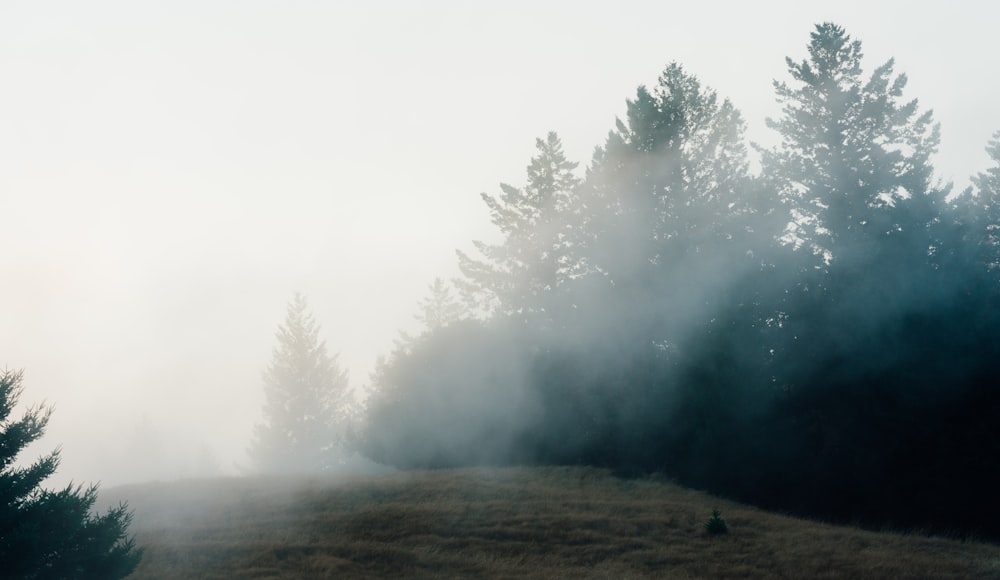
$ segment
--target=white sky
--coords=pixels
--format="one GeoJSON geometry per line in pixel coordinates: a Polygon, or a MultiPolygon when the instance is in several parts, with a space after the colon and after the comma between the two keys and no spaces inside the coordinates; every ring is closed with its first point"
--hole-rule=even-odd
{"type": "Polygon", "coordinates": [[[537,137],[557,130],[570,157],[584,166],[640,83],[651,84],[669,61],[676,60],[742,109],[754,140],[772,143],[763,118],[777,114],[770,81],[785,78],[784,56],[802,60],[813,24],[833,19],[865,44],[867,71],[891,56],[911,80],[907,94],[933,110],[944,131],[938,170],[959,187],[989,163],[982,147],[1000,124],[1000,56],[994,35],[1000,5],[987,2],[507,2],[490,4],[469,2],[139,1],[44,2],[4,0],[0,6],[0,364],[26,370],[26,402],[49,401],[57,406],[47,437],[31,456],[61,444],[65,460],[54,485],[68,480],[118,482],[183,475],[193,470],[192,450],[209,449],[227,471],[240,462],[262,402],[261,370],[267,365],[286,302],[297,289],[306,294],[332,351],[339,352],[356,388],[365,384],[376,356],[388,351],[399,330],[412,328],[415,306],[434,277],[455,274],[454,250],[493,235],[479,192],[495,193],[500,181],[520,185],[537,137]],[[136,448],[159,440],[160,452],[137,460],[136,448]]]}

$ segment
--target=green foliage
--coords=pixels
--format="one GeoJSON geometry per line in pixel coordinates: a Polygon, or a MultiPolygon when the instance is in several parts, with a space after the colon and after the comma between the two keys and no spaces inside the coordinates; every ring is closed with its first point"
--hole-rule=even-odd
{"type": "Polygon", "coordinates": [[[933,123],[931,111],[920,113],[917,100],[901,100],[908,79],[904,74],[894,75],[892,59],[877,68],[868,79],[862,78],[862,46],[837,25],[826,23],[816,26],[808,47],[809,57],[799,63],[787,58],[788,70],[794,83],[776,82],[775,87],[782,114],[777,120],[768,119],[768,126],[781,133],[781,145],[773,151],[762,151],[765,172],[778,189],[791,214],[784,238],[797,246],[804,246],[827,262],[839,259],[856,263],[891,247],[887,242],[916,236],[915,249],[926,254],[930,243],[920,237],[935,217],[935,204],[940,203],[947,191],[933,188],[930,156],[935,153],[939,142],[939,127],[933,123]]]}
{"type": "Polygon", "coordinates": [[[974,190],[966,198],[970,209],[964,220],[970,224],[966,242],[978,250],[976,257],[979,266],[984,268],[993,275],[991,282],[994,287],[1000,284],[1000,130],[993,135],[986,149],[993,163],[991,167],[973,177],[974,190]]]}
{"type": "Polygon", "coordinates": [[[639,87],[634,99],[628,100],[626,113],[593,156],[581,194],[587,213],[574,228],[583,231],[584,262],[589,266],[577,286],[581,290],[575,302],[581,306],[572,314],[591,318],[587,333],[620,334],[638,350],[629,354],[647,360],[663,356],[683,340],[693,316],[716,307],[726,286],[757,265],[760,246],[770,243],[770,235],[759,223],[767,204],[758,198],[755,182],[749,177],[743,121],[739,111],[675,62],[666,67],[654,88],[639,87]]]}
{"type": "Polygon", "coordinates": [[[482,259],[476,259],[458,251],[459,266],[464,276],[462,287],[469,302],[486,313],[523,318],[545,317],[559,303],[554,297],[581,266],[575,256],[574,232],[569,229],[572,223],[568,216],[579,209],[577,197],[579,181],[573,172],[577,164],[566,160],[559,137],[554,133],[549,133],[546,138],[536,140],[537,155],[532,158],[527,168],[527,184],[522,189],[502,183],[500,197],[481,194],[490,211],[491,220],[503,236],[502,243],[493,245],[478,241],[474,243],[482,259]]]}
{"type": "Polygon", "coordinates": [[[866,75],[861,44],[835,24],[817,25],[802,60],[787,59],[789,80],[774,83],[782,114],[769,122],[781,144],[761,152],[761,175],[750,176],[740,113],[676,64],[667,67],[653,88],[640,87],[579,182],[554,135],[540,141],[523,189],[503,185],[500,197],[483,196],[504,241],[496,246],[477,244],[483,259],[458,255],[466,290],[490,303],[481,326],[435,331],[381,367],[376,382],[385,388],[370,417],[369,431],[382,437],[381,457],[400,465],[450,465],[509,461],[590,464],[630,474],[659,470],[690,484],[788,511],[874,523],[889,521],[1000,536],[1000,525],[974,509],[976,501],[993,498],[1000,479],[991,462],[1000,452],[995,426],[1000,422],[1000,241],[1000,133],[987,148],[996,166],[976,176],[967,195],[954,199],[934,175],[931,159],[940,141],[938,126],[905,92],[906,80],[890,60],[866,75]],[[539,414],[515,421],[518,398],[539,414]],[[403,444],[396,457],[389,442],[403,444]]]}
{"type": "Polygon", "coordinates": [[[704,86],[675,62],[665,69],[653,90],[640,86],[634,100],[628,100],[626,117],[609,136],[604,146],[595,152],[585,188],[587,205],[593,213],[589,230],[593,238],[590,258],[598,269],[609,272],[616,285],[652,270],[656,276],[665,276],[673,266],[693,266],[685,260],[698,252],[722,250],[737,246],[745,253],[739,220],[754,211],[747,172],[746,148],[743,137],[745,125],[740,114],[728,100],[720,100],[714,91],[704,86]]]}
{"type": "Polygon", "coordinates": [[[126,534],[132,515],[125,504],[120,504],[101,516],[90,513],[97,498],[97,485],[84,487],[71,485],[59,491],[40,489],[41,482],[55,472],[59,462],[59,450],[55,451],[26,467],[15,467],[16,456],[29,444],[41,437],[51,414],[51,408],[43,406],[29,407],[21,418],[12,420],[11,415],[22,393],[23,372],[4,370],[0,372],[0,572],[6,578],[43,579],[98,578],[124,578],[139,564],[142,552],[126,534]]]}
{"type": "Polygon", "coordinates": [[[254,438],[248,451],[254,468],[265,473],[303,472],[319,471],[333,466],[340,458],[349,415],[350,395],[347,373],[337,363],[336,357],[328,354],[325,342],[319,339],[320,328],[309,313],[306,299],[297,293],[288,305],[286,319],[277,332],[278,345],[273,351],[271,363],[263,375],[265,389],[264,420],[254,428],[254,438]]]}
{"type": "Polygon", "coordinates": [[[727,534],[729,530],[726,520],[722,518],[721,513],[718,509],[713,509],[712,515],[704,525],[706,532],[710,535],[718,535],[727,534]]]}

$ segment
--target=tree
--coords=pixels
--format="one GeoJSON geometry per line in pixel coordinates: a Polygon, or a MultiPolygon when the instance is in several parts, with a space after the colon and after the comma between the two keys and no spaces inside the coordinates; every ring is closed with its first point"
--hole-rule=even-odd
{"type": "Polygon", "coordinates": [[[774,82],[782,116],[767,123],[781,134],[781,145],[761,154],[766,182],[775,187],[790,216],[783,238],[791,250],[773,280],[782,291],[765,309],[776,322],[761,339],[770,352],[771,411],[740,439],[758,442],[745,452],[736,495],[748,495],[755,501],[823,516],[973,529],[997,526],[974,513],[976,502],[992,499],[997,477],[981,467],[997,450],[996,438],[988,435],[997,418],[996,331],[962,241],[963,228],[947,200],[948,187],[934,181],[931,161],[940,135],[930,112],[919,112],[917,100],[903,100],[907,76],[894,73],[892,59],[864,76],[861,45],[836,24],[818,24],[810,37],[806,60],[786,60],[791,82],[774,82]],[[747,473],[765,474],[756,483],[747,473]]]}
{"type": "Polygon", "coordinates": [[[749,176],[743,121],[738,110],[674,62],[665,68],[654,87],[639,86],[635,98],[627,101],[627,112],[594,155],[581,192],[586,213],[581,245],[585,250],[588,269],[577,286],[587,288],[585,296],[595,296],[579,308],[621,342],[633,341],[640,348],[674,345],[699,316],[708,321],[724,299],[723,292],[759,263],[756,252],[762,228],[754,222],[767,211],[755,196],[757,190],[749,176]]]}
{"type": "Polygon", "coordinates": [[[586,179],[587,203],[595,214],[591,231],[596,254],[591,256],[598,270],[607,273],[617,285],[654,271],[660,277],[667,271],[733,247],[746,249],[738,219],[755,211],[747,170],[746,146],[743,137],[745,125],[740,114],[728,100],[719,101],[718,95],[675,62],[667,66],[652,90],[640,85],[634,100],[628,100],[626,119],[617,121],[617,130],[610,133],[605,145],[596,151],[586,179]]]}
{"type": "Polygon", "coordinates": [[[265,473],[310,472],[331,468],[340,458],[349,408],[350,396],[347,373],[338,366],[337,357],[328,355],[325,342],[319,339],[320,328],[308,311],[307,301],[300,293],[287,306],[286,320],[276,333],[278,344],[273,351],[271,364],[263,374],[265,388],[264,421],[256,425],[249,454],[255,469],[265,473]]]}
{"type": "Polygon", "coordinates": [[[808,248],[825,263],[838,260],[858,265],[867,258],[882,255],[911,243],[910,249],[927,254],[927,226],[937,215],[937,204],[947,192],[933,186],[930,159],[939,144],[939,127],[932,120],[932,111],[918,112],[918,100],[901,101],[907,81],[906,74],[894,75],[892,58],[876,69],[867,81],[862,76],[861,60],[863,55],[860,41],[852,40],[843,28],[831,23],[817,25],[808,48],[809,58],[800,62],[785,59],[794,85],[775,81],[774,86],[783,111],[779,120],[768,119],[767,125],[781,134],[782,142],[777,149],[762,152],[765,171],[776,182],[792,216],[786,231],[786,241],[808,248]]]}
{"type": "Polygon", "coordinates": [[[424,325],[424,331],[433,332],[443,328],[461,319],[465,313],[462,304],[452,295],[451,290],[441,278],[436,278],[429,288],[430,294],[419,303],[419,311],[415,317],[424,325]]]}
{"type": "MultiPolygon", "coordinates": [[[[977,247],[980,265],[989,271],[1000,275],[1000,130],[993,135],[986,149],[994,165],[985,171],[974,176],[972,180],[975,187],[975,194],[971,202],[972,212],[970,218],[974,238],[969,241],[977,247]]],[[[1000,278],[995,280],[1000,282],[1000,278]]]]}
{"type": "MultiPolygon", "coordinates": [[[[995,505],[1000,406],[997,302],[968,265],[990,272],[995,248],[987,235],[976,263],[955,242],[997,231],[991,208],[970,229],[954,228],[963,214],[951,212],[946,188],[933,182],[930,158],[937,146],[937,127],[914,101],[901,100],[907,78],[895,75],[891,60],[865,79],[861,71],[861,46],[834,24],[822,24],[813,33],[806,61],[787,61],[793,81],[775,84],[783,114],[769,125],[781,133],[781,145],[763,153],[763,176],[749,177],[740,114],[676,65],[669,65],[654,88],[641,87],[579,183],[557,205],[538,204],[533,171],[524,190],[504,186],[501,198],[484,197],[504,238],[498,246],[479,244],[483,259],[459,258],[470,287],[494,298],[496,316],[486,321],[464,321],[432,333],[379,368],[365,446],[374,458],[406,468],[490,463],[585,463],[630,473],[660,471],[685,483],[773,508],[834,519],[999,534],[995,505]],[[546,336],[531,321],[565,299],[572,307],[559,333],[546,336]],[[557,249],[555,285],[527,266],[549,264],[548,247],[557,249]]],[[[979,204],[992,205],[997,185],[992,171],[978,177],[979,204]]],[[[556,157],[542,140],[536,161],[556,157]]],[[[1000,160],[1000,144],[990,150],[1000,160]]]]}
{"type": "Polygon", "coordinates": [[[101,578],[124,578],[138,565],[142,552],[126,534],[133,515],[123,503],[102,515],[93,515],[91,510],[97,498],[97,486],[70,485],[59,491],[44,490],[39,487],[44,480],[55,472],[59,463],[59,449],[24,467],[16,467],[14,463],[17,456],[25,447],[42,436],[52,411],[50,407],[42,405],[31,407],[17,420],[10,417],[22,393],[23,371],[0,370],[0,567],[5,577],[32,579],[101,578]]]}
{"type": "Polygon", "coordinates": [[[778,120],[768,119],[768,126],[779,132],[782,144],[771,150],[761,150],[765,180],[774,187],[788,214],[783,241],[802,252],[784,261],[785,271],[777,277],[789,281],[779,304],[773,304],[774,317],[785,319],[783,334],[772,346],[785,361],[780,372],[797,368],[805,373],[779,381],[784,385],[841,381],[839,373],[880,372],[880,366],[898,356],[870,356],[889,339],[885,334],[954,289],[951,279],[935,263],[948,251],[946,240],[952,239],[942,215],[948,188],[934,183],[930,159],[938,147],[939,131],[930,111],[919,112],[917,99],[903,100],[907,75],[894,73],[894,60],[888,60],[865,79],[862,68],[862,46],[837,25],[824,22],[811,33],[807,60],[785,59],[793,83],[774,82],[782,113],[778,120]],[[829,363],[840,370],[827,368],[820,377],[807,375],[829,363]]]}
{"type": "Polygon", "coordinates": [[[503,243],[492,245],[479,241],[473,242],[483,259],[475,259],[458,250],[459,266],[465,278],[464,291],[471,301],[488,312],[525,319],[541,316],[550,317],[552,308],[557,304],[556,293],[574,274],[579,265],[573,258],[572,220],[566,216],[574,210],[579,181],[573,172],[577,164],[566,159],[558,136],[551,131],[545,139],[536,139],[537,154],[527,168],[527,184],[523,189],[501,183],[501,194],[498,198],[482,193],[482,198],[489,208],[492,221],[504,237],[503,243]]]}

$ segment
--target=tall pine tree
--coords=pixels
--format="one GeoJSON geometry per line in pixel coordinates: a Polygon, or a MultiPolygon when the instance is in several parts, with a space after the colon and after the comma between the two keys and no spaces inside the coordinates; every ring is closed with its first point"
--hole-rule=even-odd
{"type": "MultiPolygon", "coordinates": [[[[784,279],[791,288],[774,307],[776,317],[788,316],[784,336],[774,346],[794,360],[812,359],[817,365],[786,364],[784,369],[816,369],[820,360],[850,359],[851,373],[886,361],[878,357],[857,358],[848,353],[865,351],[885,340],[881,333],[919,309],[926,307],[948,292],[948,281],[936,272],[934,262],[947,236],[941,225],[947,188],[935,184],[930,159],[938,147],[939,131],[930,111],[920,113],[916,99],[903,100],[907,76],[895,73],[891,58],[866,78],[862,69],[862,46],[837,24],[817,24],[808,44],[808,58],[798,62],[786,59],[792,83],[774,82],[782,116],[767,123],[781,135],[781,145],[761,152],[766,181],[774,187],[789,214],[783,240],[801,251],[785,261],[784,279]]],[[[798,384],[806,378],[788,378],[798,384]]]]}
{"type": "Polygon", "coordinates": [[[781,264],[775,281],[784,289],[768,307],[775,322],[763,341],[773,350],[770,381],[774,387],[773,414],[750,433],[761,441],[757,450],[745,453],[767,481],[741,483],[762,501],[826,516],[943,525],[976,519],[972,502],[993,479],[976,473],[996,444],[976,438],[994,418],[995,398],[985,386],[995,354],[994,341],[982,326],[975,279],[970,278],[947,197],[950,187],[935,182],[931,158],[938,146],[939,131],[930,111],[920,112],[916,99],[904,99],[907,76],[895,73],[892,59],[864,75],[862,46],[837,25],[826,23],[814,27],[805,60],[786,59],[791,82],[774,82],[782,116],[767,123],[781,135],[781,144],[761,155],[766,182],[774,186],[789,213],[783,240],[796,250],[781,264]]]}
{"type": "Polygon", "coordinates": [[[583,190],[587,217],[585,222],[588,277],[603,297],[587,313],[594,316],[605,309],[609,326],[639,331],[639,342],[675,341],[673,329],[690,321],[690,316],[714,308],[710,298],[738,276],[756,244],[754,220],[762,212],[750,186],[742,116],[728,100],[722,100],[675,62],[666,67],[654,88],[640,87],[634,99],[627,102],[626,116],[609,135],[604,146],[596,150],[583,190]]]}
{"type": "Polygon", "coordinates": [[[263,374],[265,395],[264,420],[254,428],[254,438],[248,451],[254,468],[263,473],[315,472],[333,467],[342,458],[343,442],[349,410],[350,396],[347,374],[337,363],[336,356],[328,354],[325,342],[319,339],[320,328],[308,311],[307,301],[300,293],[288,304],[286,319],[276,333],[278,344],[273,351],[271,364],[263,374]]]}
{"type": "Polygon", "coordinates": [[[919,112],[917,99],[905,101],[901,98],[907,82],[906,74],[894,75],[894,61],[890,59],[865,79],[861,65],[863,54],[860,41],[852,40],[843,28],[831,23],[817,25],[808,47],[809,57],[801,62],[786,60],[793,84],[775,81],[775,89],[783,114],[776,120],[768,119],[768,126],[779,132],[783,141],[776,149],[762,152],[765,172],[777,184],[791,214],[785,240],[810,249],[824,264],[838,261],[859,265],[891,250],[907,247],[925,255],[930,244],[927,232],[946,192],[933,184],[930,159],[939,144],[939,131],[930,111],[919,112]]]}
{"type": "Polygon", "coordinates": [[[977,246],[980,266],[996,274],[995,281],[1000,282],[1000,130],[993,135],[986,149],[993,163],[991,167],[973,177],[974,195],[970,204],[973,211],[970,220],[973,237],[970,241],[977,246]]]}
{"type": "Polygon", "coordinates": [[[503,242],[494,245],[478,241],[474,243],[482,258],[473,258],[463,252],[458,252],[459,266],[464,276],[463,289],[476,305],[488,312],[511,317],[524,321],[551,318],[554,309],[563,302],[557,298],[567,281],[576,274],[580,266],[574,255],[571,213],[576,209],[576,197],[579,181],[573,172],[577,164],[566,160],[559,137],[550,132],[545,139],[536,139],[537,154],[527,168],[527,183],[523,189],[501,183],[501,195],[496,197],[483,193],[482,198],[490,210],[491,220],[503,236],[503,242]]]}

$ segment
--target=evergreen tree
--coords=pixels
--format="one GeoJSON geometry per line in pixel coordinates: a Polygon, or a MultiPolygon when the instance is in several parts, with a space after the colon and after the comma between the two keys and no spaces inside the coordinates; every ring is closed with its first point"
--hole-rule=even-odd
{"type": "Polygon", "coordinates": [[[786,59],[794,85],[775,81],[775,89],[783,111],[779,120],[768,119],[768,126],[781,133],[782,143],[776,150],[762,151],[765,171],[776,183],[791,215],[785,239],[795,245],[807,247],[825,263],[841,260],[857,266],[872,258],[904,246],[926,255],[929,245],[928,228],[939,213],[938,204],[946,192],[933,186],[930,159],[939,144],[939,127],[932,122],[932,111],[918,112],[918,100],[901,101],[907,81],[906,74],[894,75],[892,58],[876,69],[867,81],[862,77],[862,45],[834,23],[817,25],[808,48],[809,58],[800,62],[786,59]]]}
{"type": "Polygon", "coordinates": [[[747,172],[748,164],[743,136],[745,125],[739,112],[728,100],[721,101],[713,90],[704,88],[696,77],[687,73],[678,63],[672,63],[664,71],[652,91],[641,85],[634,100],[628,100],[626,119],[617,121],[617,130],[610,133],[605,146],[597,149],[587,176],[588,202],[600,221],[592,232],[598,239],[605,238],[608,256],[596,256],[597,266],[622,282],[631,274],[625,268],[649,269],[650,265],[673,265],[678,259],[693,254],[713,253],[724,242],[731,240],[738,227],[733,227],[735,217],[755,212],[747,172]],[[627,267],[622,262],[630,253],[636,256],[627,267]]]}
{"type": "Polygon", "coordinates": [[[1000,130],[993,135],[986,149],[994,165],[973,177],[974,196],[970,204],[972,212],[969,218],[973,237],[970,241],[976,247],[980,266],[995,274],[994,280],[1000,284],[1000,130]]]}
{"type": "Polygon", "coordinates": [[[264,420],[256,426],[249,454],[255,469],[265,473],[310,472],[331,468],[340,460],[349,412],[350,394],[347,373],[339,367],[336,357],[328,354],[325,342],[319,339],[320,328],[308,311],[307,301],[297,293],[288,305],[286,319],[277,332],[278,345],[273,351],[271,364],[263,374],[265,389],[264,420]]]}
{"type": "Polygon", "coordinates": [[[781,134],[782,142],[776,149],[761,152],[766,181],[775,187],[789,214],[783,240],[800,251],[784,262],[785,270],[778,275],[789,289],[771,307],[774,319],[784,319],[783,331],[772,345],[783,363],[777,365],[783,386],[841,381],[844,375],[882,372],[883,364],[897,358],[897,353],[881,357],[870,354],[887,340],[885,333],[953,291],[951,280],[937,266],[953,238],[943,218],[947,188],[933,183],[930,159],[939,144],[939,130],[930,111],[920,113],[916,99],[902,100],[908,77],[895,74],[891,58],[865,79],[862,68],[863,47],[836,24],[818,24],[810,37],[807,60],[786,60],[793,83],[774,82],[783,115],[767,124],[781,134]],[[822,377],[806,376],[839,359],[836,373],[828,367],[822,377]]]}
{"type": "Polygon", "coordinates": [[[425,332],[433,332],[445,327],[461,319],[465,313],[462,305],[452,294],[450,287],[440,278],[435,278],[434,282],[429,286],[429,295],[419,303],[419,311],[415,317],[424,325],[425,332]]]}
{"type": "Polygon", "coordinates": [[[132,515],[124,503],[102,515],[92,515],[91,510],[97,498],[97,486],[84,487],[71,485],[59,491],[41,490],[40,484],[57,470],[60,451],[54,451],[26,467],[16,467],[14,463],[17,456],[25,447],[42,436],[51,414],[51,408],[40,406],[30,407],[19,420],[10,417],[22,393],[23,373],[4,369],[0,374],[0,575],[6,578],[45,579],[123,578],[131,573],[139,563],[141,552],[126,534],[132,515]]]}
{"type": "Polygon", "coordinates": [[[737,483],[757,501],[831,517],[947,525],[984,519],[968,515],[996,479],[980,468],[996,447],[995,438],[979,437],[996,418],[994,330],[989,326],[977,276],[971,273],[957,217],[947,202],[948,187],[935,182],[930,158],[937,149],[939,132],[930,112],[919,112],[917,100],[903,100],[907,76],[894,73],[891,59],[866,77],[862,71],[862,48],[841,27],[828,23],[815,26],[804,61],[787,60],[791,83],[774,83],[783,114],[767,124],[781,134],[781,145],[762,154],[766,182],[775,186],[789,213],[784,240],[793,251],[774,277],[784,291],[764,308],[775,322],[762,341],[774,351],[770,363],[773,411],[742,438],[758,445],[741,454],[763,479],[737,483]]]}
{"type": "Polygon", "coordinates": [[[610,327],[638,330],[641,343],[675,340],[674,330],[690,321],[688,316],[713,310],[712,297],[737,278],[745,267],[751,267],[761,228],[753,222],[767,211],[756,197],[748,173],[743,119],[735,108],[674,62],[664,69],[655,88],[639,87],[635,99],[628,101],[625,120],[617,120],[617,129],[610,133],[604,146],[596,150],[582,190],[588,215],[584,223],[590,286],[605,289],[587,315],[605,311],[610,327]]]}
{"type": "Polygon", "coordinates": [[[482,194],[482,198],[489,208],[492,221],[504,237],[502,244],[493,245],[478,241],[473,243],[483,258],[475,259],[459,251],[459,266],[464,276],[463,290],[471,302],[487,312],[527,319],[540,315],[551,316],[552,310],[559,302],[555,297],[564,284],[574,275],[580,265],[573,257],[573,221],[566,216],[574,210],[579,181],[573,172],[577,164],[566,160],[559,137],[551,131],[545,139],[536,139],[537,154],[527,168],[527,183],[524,189],[501,183],[502,194],[498,197],[482,194]]]}

